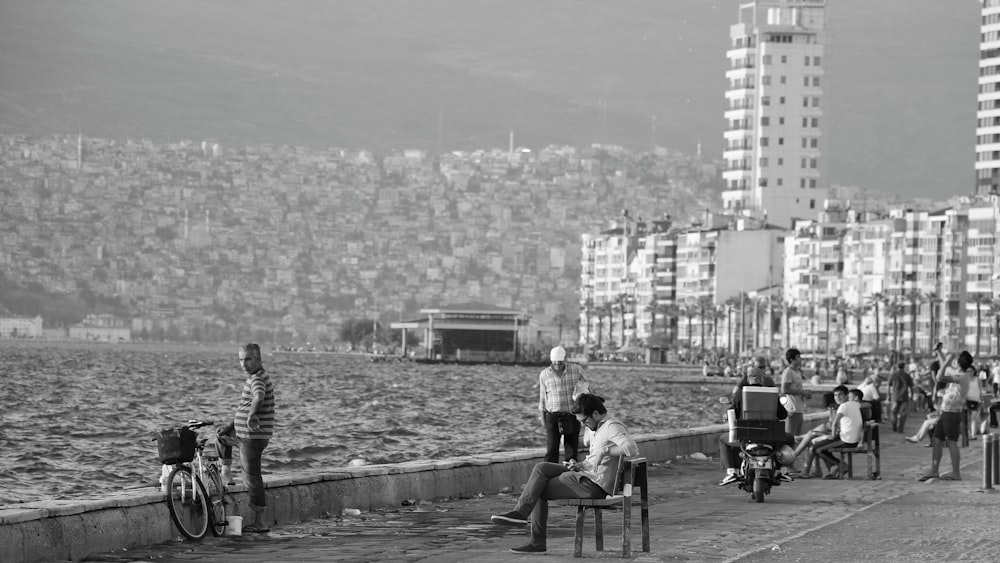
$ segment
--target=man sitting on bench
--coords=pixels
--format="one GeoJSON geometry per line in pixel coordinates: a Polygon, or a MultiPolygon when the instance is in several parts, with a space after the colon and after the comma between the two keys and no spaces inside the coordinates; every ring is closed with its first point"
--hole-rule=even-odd
{"type": "Polygon", "coordinates": [[[491,520],[496,524],[519,525],[530,524],[529,543],[509,550],[515,553],[542,553],[546,551],[546,536],[548,501],[558,499],[587,498],[604,498],[614,492],[620,457],[636,457],[639,453],[638,447],[623,423],[607,413],[603,398],[590,394],[582,394],[576,399],[572,412],[580,422],[593,432],[588,457],[581,463],[570,460],[564,464],[542,462],[535,465],[513,511],[498,515],[492,515],[491,520]]]}

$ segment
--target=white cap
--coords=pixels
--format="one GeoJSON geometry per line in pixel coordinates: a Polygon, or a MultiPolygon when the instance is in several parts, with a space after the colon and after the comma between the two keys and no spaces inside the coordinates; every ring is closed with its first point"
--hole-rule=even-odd
{"type": "Polygon", "coordinates": [[[566,351],[562,346],[557,346],[552,348],[550,354],[550,362],[561,362],[565,361],[566,357],[566,351]]]}

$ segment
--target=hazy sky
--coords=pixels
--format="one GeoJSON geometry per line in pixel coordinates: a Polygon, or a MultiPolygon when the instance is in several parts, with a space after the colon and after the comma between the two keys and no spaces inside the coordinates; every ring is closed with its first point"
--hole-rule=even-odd
{"type": "MultiPolygon", "coordinates": [[[[641,150],[657,144],[693,153],[700,143],[706,158],[721,159],[729,25],[737,20],[736,0],[636,0],[625,3],[576,0],[514,0],[242,1],[182,2],[114,0],[75,2],[8,0],[0,4],[0,131],[31,133],[82,133],[94,136],[219,140],[228,146],[264,142],[385,149],[411,147],[448,150],[506,146],[511,129],[518,144],[534,148],[553,143],[583,145],[607,140],[641,150]]],[[[827,9],[829,33],[825,57],[824,155],[830,182],[937,199],[972,190],[973,181],[979,5],[976,0],[832,0],[827,9]]]]}

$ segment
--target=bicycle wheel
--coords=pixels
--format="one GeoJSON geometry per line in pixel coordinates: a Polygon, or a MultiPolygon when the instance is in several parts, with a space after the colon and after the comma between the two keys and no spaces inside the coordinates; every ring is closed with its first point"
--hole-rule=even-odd
{"type": "Polygon", "coordinates": [[[225,494],[220,472],[216,466],[213,464],[208,466],[206,473],[206,478],[205,487],[208,493],[207,498],[209,508],[210,524],[213,535],[217,537],[222,535],[227,524],[225,504],[225,494]]]}
{"type": "Polygon", "coordinates": [[[210,514],[207,503],[207,493],[203,485],[194,478],[189,467],[183,466],[178,466],[169,475],[167,483],[167,504],[172,520],[180,532],[187,538],[196,540],[204,537],[208,531],[210,514]]]}

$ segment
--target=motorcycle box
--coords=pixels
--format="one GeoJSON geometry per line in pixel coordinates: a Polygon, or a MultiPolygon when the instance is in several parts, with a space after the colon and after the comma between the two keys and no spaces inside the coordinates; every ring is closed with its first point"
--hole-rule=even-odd
{"type": "Polygon", "coordinates": [[[775,442],[781,442],[785,441],[785,431],[784,422],[772,419],[768,420],[754,419],[742,419],[737,423],[735,428],[736,434],[736,439],[740,441],[775,442]]]}
{"type": "Polygon", "coordinates": [[[777,408],[779,396],[778,389],[771,387],[745,386],[742,390],[742,419],[772,420],[776,419],[777,408]]]}

